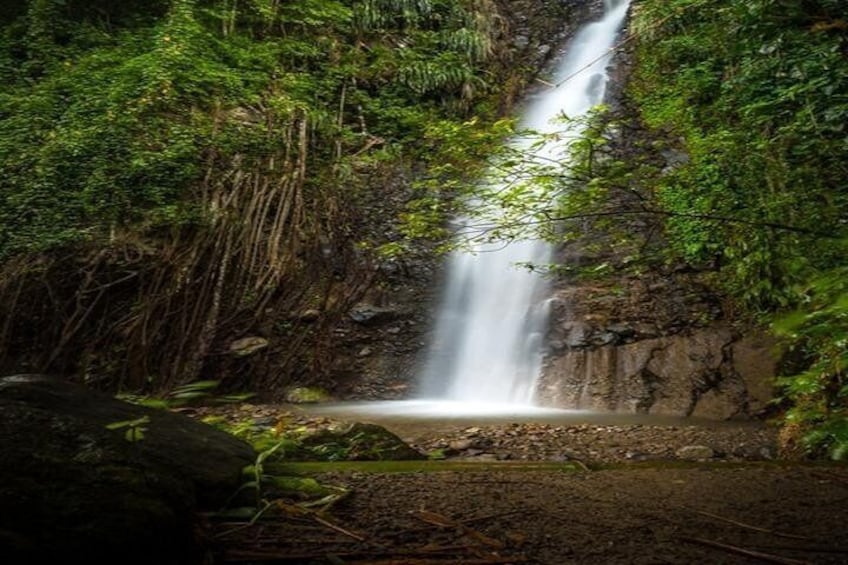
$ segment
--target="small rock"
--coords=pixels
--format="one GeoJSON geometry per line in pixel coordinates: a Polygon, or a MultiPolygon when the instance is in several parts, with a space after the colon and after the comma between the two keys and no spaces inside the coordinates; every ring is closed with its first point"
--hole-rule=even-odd
{"type": "Polygon", "coordinates": [[[357,353],[357,357],[361,358],[370,356],[372,353],[372,349],[369,347],[364,347],[357,353]]]}
{"type": "Polygon", "coordinates": [[[459,440],[454,440],[449,443],[449,448],[457,452],[464,451],[472,447],[473,443],[471,439],[461,439],[459,440]]]}
{"type": "Polygon", "coordinates": [[[377,323],[392,319],[398,314],[394,309],[365,303],[361,303],[354,306],[349,313],[350,318],[355,322],[362,324],[377,323]]]}
{"type": "Polygon", "coordinates": [[[323,389],[311,387],[294,387],[286,392],[285,399],[288,402],[292,404],[305,404],[323,402],[329,400],[329,394],[323,389]]]}
{"type": "Polygon", "coordinates": [[[299,320],[305,322],[313,322],[317,320],[320,316],[320,311],[316,309],[307,309],[301,313],[298,317],[299,320]]]}
{"type": "Polygon", "coordinates": [[[700,445],[688,445],[690,446],[685,446],[677,450],[675,454],[678,458],[692,461],[697,460],[712,459],[715,453],[711,447],[700,445]]]}
{"type": "Polygon", "coordinates": [[[229,352],[238,357],[243,357],[248,356],[264,348],[268,347],[269,343],[267,339],[260,337],[252,336],[239,339],[231,343],[229,347],[229,352]]]}
{"type": "Polygon", "coordinates": [[[254,425],[259,426],[265,428],[270,428],[277,424],[278,418],[274,416],[261,416],[253,419],[254,425]]]}
{"type": "Polygon", "coordinates": [[[549,349],[555,352],[560,352],[564,350],[566,346],[565,342],[561,340],[555,339],[550,341],[548,345],[549,349]]]}
{"type": "Polygon", "coordinates": [[[608,331],[606,331],[592,337],[591,343],[594,345],[608,345],[616,342],[617,336],[616,334],[608,331]]]}

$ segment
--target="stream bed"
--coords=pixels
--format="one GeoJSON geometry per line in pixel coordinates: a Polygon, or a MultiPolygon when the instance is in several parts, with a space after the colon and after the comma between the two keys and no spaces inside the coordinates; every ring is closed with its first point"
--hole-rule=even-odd
{"type": "Polygon", "coordinates": [[[484,461],[563,461],[576,460],[590,464],[635,462],[665,460],[716,461],[758,461],[775,459],[778,451],[776,427],[760,421],[720,421],[633,414],[605,413],[575,410],[561,410],[528,406],[455,403],[451,402],[411,400],[407,401],[363,402],[283,407],[305,423],[325,420],[375,423],[385,427],[419,450],[438,458],[484,461]]]}

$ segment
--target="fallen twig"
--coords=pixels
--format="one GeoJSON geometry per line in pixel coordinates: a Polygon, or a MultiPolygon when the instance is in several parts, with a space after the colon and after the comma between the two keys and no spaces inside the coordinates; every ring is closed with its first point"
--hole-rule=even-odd
{"type": "Polygon", "coordinates": [[[506,544],[496,539],[490,537],[478,531],[464,525],[460,522],[451,519],[440,514],[422,509],[414,513],[417,518],[427,523],[442,527],[450,527],[459,529],[464,534],[469,536],[487,546],[498,549],[504,548],[506,544]]]}
{"type": "Polygon", "coordinates": [[[791,545],[781,546],[771,545],[769,546],[761,546],[749,548],[756,551],[763,550],[785,550],[806,553],[823,553],[844,554],[848,554],[848,547],[812,546],[789,546],[791,545]]]}
{"type": "Polygon", "coordinates": [[[320,524],[349,537],[361,542],[367,542],[366,538],[343,528],[316,515],[313,515],[313,519],[320,524]]]}
{"type": "Polygon", "coordinates": [[[697,510],[692,510],[696,513],[722,521],[747,529],[786,538],[801,540],[810,540],[811,538],[803,536],[775,531],[738,521],[705,511],[697,510]]]}
{"type": "MultiPolygon", "coordinates": [[[[403,558],[399,560],[392,558],[388,560],[366,561],[353,561],[347,562],[353,565],[444,565],[458,562],[454,560],[450,561],[446,561],[442,559],[417,559],[403,558]]],[[[489,558],[463,558],[460,562],[465,565],[504,565],[527,562],[527,558],[523,557],[493,557],[489,558]]]]}
{"type": "Polygon", "coordinates": [[[848,486],[848,476],[843,476],[835,473],[824,471],[815,471],[810,474],[828,480],[833,480],[848,486]]]}
{"type": "MultiPolygon", "coordinates": [[[[226,562],[261,562],[270,564],[275,563],[303,562],[310,559],[325,559],[329,556],[346,559],[346,563],[362,565],[388,565],[392,564],[407,565],[422,565],[456,563],[456,552],[450,556],[451,561],[447,561],[443,558],[433,556],[432,552],[415,550],[411,551],[400,550],[395,552],[375,552],[365,551],[337,552],[319,551],[295,553],[283,552],[235,551],[226,554],[226,562]]],[[[508,557],[493,555],[482,557],[469,557],[463,556],[461,563],[471,565],[491,565],[528,562],[526,556],[514,556],[508,557]]]]}
{"type": "Polygon", "coordinates": [[[755,558],[765,562],[774,563],[782,565],[812,565],[810,562],[791,559],[748,549],[701,538],[682,537],[678,538],[683,541],[723,550],[728,552],[755,558]]]}

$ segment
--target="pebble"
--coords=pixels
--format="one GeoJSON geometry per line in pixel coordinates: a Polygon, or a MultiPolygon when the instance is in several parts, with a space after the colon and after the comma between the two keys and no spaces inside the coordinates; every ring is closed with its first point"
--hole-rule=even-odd
{"type": "Polygon", "coordinates": [[[713,458],[715,456],[715,452],[711,447],[700,445],[690,445],[679,448],[675,453],[678,458],[686,460],[704,460],[713,458]]]}

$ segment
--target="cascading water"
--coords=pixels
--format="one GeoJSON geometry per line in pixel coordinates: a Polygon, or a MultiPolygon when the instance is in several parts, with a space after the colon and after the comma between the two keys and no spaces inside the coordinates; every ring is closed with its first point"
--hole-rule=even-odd
{"type": "MultiPolygon", "coordinates": [[[[542,276],[516,265],[524,263],[541,264],[550,262],[552,250],[548,243],[539,240],[515,242],[500,250],[489,244],[483,244],[468,252],[456,252],[449,258],[444,294],[437,317],[434,342],[430,348],[421,379],[420,397],[468,403],[515,404],[532,404],[544,352],[543,337],[546,333],[548,318],[545,304],[549,293],[548,285],[542,276]]],[[[563,114],[571,118],[579,117],[603,101],[608,75],[606,69],[612,55],[614,43],[626,17],[630,0],[604,0],[605,13],[601,20],[585,25],[576,35],[555,72],[553,82],[559,86],[545,90],[529,102],[522,118],[522,127],[544,134],[558,132],[564,127],[555,120],[563,114]]],[[[530,149],[529,142],[515,141],[515,148],[542,159],[553,158],[561,151],[561,145],[553,141],[530,149]]],[[[567,134],[580,133],[572,129],[567,134]]]]}

